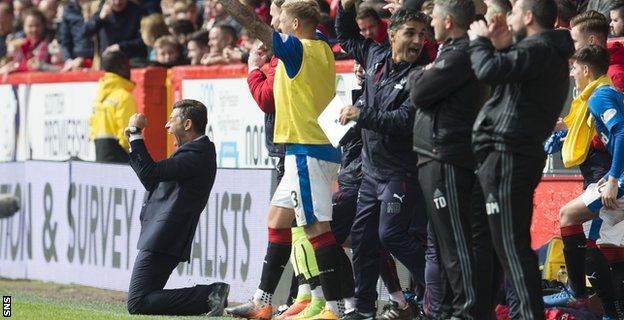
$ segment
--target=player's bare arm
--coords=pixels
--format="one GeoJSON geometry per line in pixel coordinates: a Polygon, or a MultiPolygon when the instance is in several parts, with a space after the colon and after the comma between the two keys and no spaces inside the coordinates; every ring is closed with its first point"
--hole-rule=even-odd
{"type": "Polygon", "coordinates": [[[272,42],[273,29],[268,25],[261,21],[251,9],[237,0],[219,0],[228,14],[234,18],[266,46],[269,51],[272,50],[272,42]]]}

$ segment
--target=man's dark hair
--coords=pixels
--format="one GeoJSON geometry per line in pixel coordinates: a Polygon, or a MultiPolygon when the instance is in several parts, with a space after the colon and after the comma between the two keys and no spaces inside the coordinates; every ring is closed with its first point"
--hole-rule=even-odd
{"type": "Polygon", "coordinates": [[[329,14],[323,13],[321,15],[320,25],[322,25],[327,33],[327,37],[330,39],[336,39],[337,37],[335,30],[335,21],[329,14]]]}
{"type": "Polygon", "coordinates": [[[389,29],[395,31],[399,29],[403,25],[410,21],[422,23],[427,26],[429,21],[428,17],[424,13],[410,9],[400,8],[391,16],[390,20],[389,29]]]}
{"type": "Polygon", "coordinates": [[[618,16],[620,19],[624,18],[624,1],[622,1],[614,4],[610,11],[617,11],[618,16]]]}
{"type": "Polygon", "coordinates": [[[188,42],[192,41],[196,42],[196,44],[202,47],[206,47],[208,46],[209,36],[209,32],[205,30],[201,30],[193,33],[189,35],[188,40],[188,42]]]}
{"type": "Polygon", "coordinates": [[[101,69],[107,72],[114,73],[123,77],[129,77],[130,71],[130,66],[128,57],[121,51],[110,51],[103,55],[101,59],[101,69]]]}
{"type": "Polygon", "coordinates": [[[356,20],[361,20],[369,18],[372,18],[378,23],[382,20],[376,10],[367,6],[360,6],[357,13],[356,20]]]}
{"type": "Polygon", "coordinates": [[[229,35],[231,38],[232,43],[229,44],[232,45],[236,44],[237,40],[237,34],[236,29],[232,26],[228,24],[222,23],[224,24],[219,24],[214,27],[221,29],[219,30],[225,35],[229,35]]]}
{"type": "Polygon", "coordinates": [[[553,29],[558,16],[557,6],[554,0],[524,0],[522,7],[523,11],[530,11],[532,12],[536,22],[543,28],[548,29],[553,29]]]}
{"type": "Polygon", "coordinates": [[[454,22],[458,27],[462,29],[467,30],[475,18],[475,11],[476,11],[474,3],[472,0],[435,0],[434,3],[437,9],[444,16],[448,15],[452,17],[454,22]]]}
{"type": "Polygon", "coordinates": [[[205,134],[207,122],[207,110],[204,104],[196,100],[190,99],[184,99],[177,102],[173,105],[173,109],[179,109],[179,114],[182,120],[190,119],[193,124],[194,131],[198,134],[205,134]]]}
{"type": "Polygon", "coordinates": [[[571,19],[570,24],[571,27],[576,27],[581,34],[591,35],[598,36],[605,40],[607,39],[610,29],[608,21],[604,15],[594,10],[590,10],[582,13],[578,15],[571,19]]]}
{"type": "Polygon", "coordinates": [[[282,4],[286,1],[284,0],[274,0],[271,2],[276,4],[275,5],[279,8],[281,8],[282,4]]]}
{"type": "Polygon", "coordinates": [[[187,35],[194,32],[195,28],[193,24],[190,20],[186,19],[178,19],[180,20],[176,20],[171,23],[171,29],[174,35],[178,36],[179,35],[187,35]]]}
{"type": "Polygon", "coordinates": [[[331,10],[331,7],[328,1],[322,0],[317,0],[317,2],[319,5],[319,7],[321,14],[326,13],[326,14],[330,14],[331,10]]]}
{"type": "Polygon", "coordinates": [[[596,77],[606,74],[608,69],[610,60],[609,55],[607,49],[601,46],[595,45],[589,45],[580,49],[573,55],[572,59],[580,64],[587,65],[592,71],[596,77]]]}
{"type": "Polygon", "coordinates": [[[570,23],[571,19],[577,15],[578,11],[576,1],[570,0],[555,0],[557,6],[558,14],[559,19],[565,23],[570,23]]]}

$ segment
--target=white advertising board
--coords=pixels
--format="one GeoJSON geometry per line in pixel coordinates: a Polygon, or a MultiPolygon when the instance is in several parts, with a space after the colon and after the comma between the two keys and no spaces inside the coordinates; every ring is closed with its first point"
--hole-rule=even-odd
{"type": "MultiPolygon", "coordinates": [[[[247,82],[245,78],[235,79],[216,79],[182,80],[182,97],[186,99],[197,99],[206,105],[208,110],[208,121],[207,134],[215,144],[217,152],[218,167],[223,168],[273,168],[273,161],[268,155],[265,145],[265,136],[264,115],[251,96],[247,82]]],[[[351,104],[351,92],[355,83],[355,76],[351,73],[346,74],[336,74],[337,95],[344,99],[345,104],[351,104]]]]}
{"type": "Polygon", "coordinates": [[[77,82],[75,83],[58,83],[23,85],[28,87],[23,102],[26,106],[27,116],[28,146],[31,154],[28,159],[39,160],[67,160],[74,157],[89,161],[95,160],[95,146],[89,139],[89,120],[95,99],[97,87],[97,82],[77,82]]]}
{"type": "MultiPolygon", "coordinates": [[[[100,288],[127,291],[133,265],[137,252],[136,246],[140,230],[139,215],[146,193],[130,166],[100,164],[85,162],[49,162],[29,161],[22,163],[0,163],[0,193],[16,194],[21,200],[21,211],[11,218],[0,220],[0,277],[28,279],[80,284],[100,288]]],[[[270,170],[220,169],[218,173],[207,205],[200,217],[193,244],[190,263],[181,263],[173,272],[166,288],[174,288],[222,281],[231,284],[230,301],[244,301],[252,295],[260,280],[259,268],[265,254],[267,239],[266,212],[270,198],[270,170]],[[251,185],[244,181],[257,181],[251,185]]]]}

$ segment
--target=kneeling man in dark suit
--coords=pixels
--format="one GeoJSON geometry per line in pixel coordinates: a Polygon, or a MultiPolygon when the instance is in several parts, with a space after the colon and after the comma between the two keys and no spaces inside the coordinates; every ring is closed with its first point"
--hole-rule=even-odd
{"type": "Polygon", "coordinates": [[[126,132],[130,142],[130,164],[148,192],[148,197],[142,208],[140,216],[141,228],[138,244],[139,253],[135,261],[130,282],[128,297],[128,311],[132,314],[178,315],[190,315],[207,314],[211,316],[221,315],[226,304],[230,285],[223,283],[214,283],[210,285],[198,285],[194,287],[169,290],[163,290],[170,275],[179,262],[189,260],[192,242],[200,215],[206,205],[216,174],[216,160],[215,147],[208,137],[204,135],[207,122],[207,110],[203,104],[195,100],[182,100],[175,103],[166,128],[175,138],[177,149],[168,159],[156,162],[149,156],[140,131],[148,125],[144,114],[136,114],[131,117],[126,132]]]}

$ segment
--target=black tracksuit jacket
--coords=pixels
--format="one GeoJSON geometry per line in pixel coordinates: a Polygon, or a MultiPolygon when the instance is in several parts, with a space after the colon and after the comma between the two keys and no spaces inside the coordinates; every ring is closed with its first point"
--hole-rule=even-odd
{"type": "Polygon", "coordinates": [[[414,116],[414,110],[409,99],[409,89],[407,82],[409,72],[419,65],[429,63],[427,53],[423,49],[417,61],[413,63],[404,62],[394,63],[392,59],[392,50],[388,44],[378,44],[371,40],[363,38],[359,33],[355,20],[355,14],[354,10],[345,11],[340,5],[336,21],[336,30],[339,42],[343,49],[353,55],[356,60],[360,62],[366,72],[364,90],[363,94],[365,101],[357,121],[358,127],[362,129],[363,148],[362,153],[362,169],[364,173],[378,180],[385,181],[396,179],[405,180],[417,180],[417,155],[412,149],[412,131],[414,116]]]}
{"type": "Polygon", "coordinates": [[[414,150],[419,154],[419,165],[433,159],[470,169],[475,167],[471,143],[471,133],[475,118],[488,97],[488,90],[487,86],[478,81],[471,68],[470,61],[470,55],[468,51],[469,41],[468,36],[460,38],[447,40],[439,49],[438,56],[432,65],[412,71],[410,76],[411,100],[414,105],[416,112],[413,134],[414,150]]]}
{"type": "Polygon", "coordinates": [[[514,45],[506,52],[496,52],[489,39],[481,38],[471,41],[470,48],[472,67],[478,79],[493,86],[492,96],[478,114],[473,129],[473,146],[478,161],[492,151],[510,152],[531,157],[544,158],[543,142],[549,136],[566,100],[569,88],[569,60],[575,50],[568,30],[549,30],[525,38],[514,45]]]}

